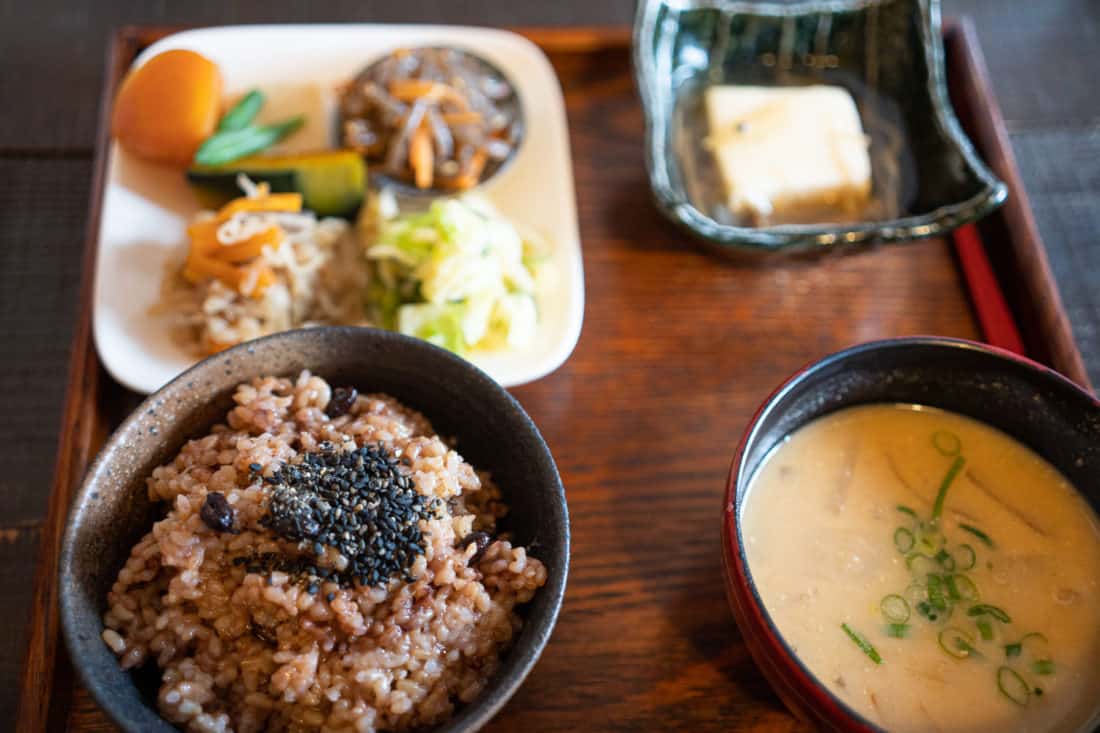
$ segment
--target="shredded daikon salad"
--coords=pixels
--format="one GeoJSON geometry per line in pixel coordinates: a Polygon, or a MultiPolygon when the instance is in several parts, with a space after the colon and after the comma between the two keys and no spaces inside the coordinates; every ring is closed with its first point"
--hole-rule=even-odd
{"type": "Polygon", "coordinates": [[[361,251],[346,221],[334,218],[318,219],[313,213],[302,210],[302,196],[296,193],[271,193],[266,184],[257,185],[242,175],[238,181],[245,195],[217,210],[199,213],[188,228],[188,256],[181,269],[173,267],[162,289],[162,301],[153,311],[172,315],[176,339],[195,353],[212,353],[237,343],[295,327],[317,324],[365,324],[366,318],[361,294],[367,280],[361,251]]]}

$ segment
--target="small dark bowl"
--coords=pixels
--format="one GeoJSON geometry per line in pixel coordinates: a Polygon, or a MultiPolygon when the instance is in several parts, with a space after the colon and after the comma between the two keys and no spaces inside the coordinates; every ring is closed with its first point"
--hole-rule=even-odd
{"type": "Polygon", "coordinates": [[[538,430],[519,404],[491,378],[466,361],[420,340],[376,329],[331,327],[286,332],[244,344],[204,360],[149,397],[115,432],[96,459],[74,501],[64,536],[59,577],[62,627],[72,662],[95,699],[119,726],[129,732],[177,731],[156,712],[155,697],[138,682],[141,675],[124,671],[100,637],[107,593],[135,543],[163,512],[148,501],[144,481],[154,468],[170,460],[187,440],[205,434],[213,424],[224,419],[235,385],[261,375],[295,375],[305,368],[337,385],[352,385],[366,392],[385,392],[425,414],[441,436],[455,436],[456,447],[473,466],[491,471],[512,510],[503,525],[522,546],[538,545],[534,554],[547,565],[548,581],[523,610],[524,627],[478,700],[460,709],[438,733],[466,733],[484,726],[502,707],[532,669],[552,633],[563,598],[569,563],[570,528],[564,492],[553,458],[538,430]]]}
{"type": "Polygon", "coordinates": [[[646,164],[655,199],[663,214],[715,252],[742,256],[827,251],[938,236],[990,213],[1005,200],[1008,191],[981,160],[959,125],[948,99],[938,0],[805,0],[793,3],[744,2],[737,0],[639,0],[634,30],[634,69],[646,117],[646,164]],[[845,87],[855,100],[870,147],[873,203],[861,221],[835,224],[799,224],[753,227],[734,219],[725,202],[711,153],[701,144],[708,133],[701,91],[713,83],[778,87],[823,84],[845,87]]]}
{"type": "MultiPolygon", "coordinates": [[[[502,159],[488,159],[478,183],[469,190],[478,190],[497,177],[512,164],[526,140],[525,108],[517,87],[510,76],[494,63],[470,49],[452,46],[423,46],[410,50],[431,49],[442,49],[451,51],[471,61],[482,69],[486,75],[508,84],[511,93],[497,103],[499,107],[511,115],[514,144],[508,155],[502,159]]],[[[402,198],[412,200],[402,202],[415,209],[418,203],[423,206],[435,198],[455,195],[460,192],[434,186],[426,189],[418,188],[414,183],[382,171],[382,165],[373,163],[368,165],[368,175],[376,187],[389,189],[402,198]]],[[[366,76],[373,68],[391,55],[387,53],[368,64],[355,76],[356,80],[366,76]]],[[[342,132],[345,118],[342,111],[337,120],[337,137],[342,140],[342,132]]]]}
{"type": "Polygon", "coordinates": [[[1053,370],[1006,351],[964,340],[918,337],[871,342],[831,355],[801,370],[778,388],[764,403],[751,420],[734,455],[726,489],[722,533],[725,582],[728,599],[750,653],[778,695],[795,714],[823,730],[867,733],[880,730],[818,683],[781,637],[759,597],[745,556],[739,518],[749,483],[768,452],[785,436],[817,418],[843,408],[870,403],[917,403],[960,413],[1000,429],[1038,453],[1063,473],[1095,511],[1100,512],[1100,401],[1053,370]]]}

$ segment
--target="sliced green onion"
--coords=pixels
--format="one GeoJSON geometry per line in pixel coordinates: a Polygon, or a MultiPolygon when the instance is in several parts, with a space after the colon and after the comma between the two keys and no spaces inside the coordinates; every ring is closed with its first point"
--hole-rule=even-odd
{"type": "Polygon", "coordinates": [[[1049,659],[1036,660],[1031,666],[1034,672],[1039,675],[1049,675],[1053,674],[1055,670],[1055,666],[1053,661],[1049,659]]]}
{"type": "Polygon", "coordinates": [[[911,551],[915,543],[915,538],[912,532],[908,529],[899,527],[894,534],[894,544],[898,551],[905,554],[911,551]]]}
{"type": "Polygon", "coordinates": [[[926,588],[918,583],[913,583],[904,590],[905,596],[911,605],[916,605],[923,601],[927,601],[927,593],[926,588]]]}
{"type": "Polygon", "coordinates": [[[949,575],[944,575],[944,583],[946,587],[948,598],[953,601],[957,601],[963,599],[957,585],[955,578],[957,576],[949,575]]]}
{"type": "Polygon", "coordinates": [[[970,570],[976,565],[976,554],[973,548],[968,544],[962,544],[957,547],[956,553],[959,557],[958,564],[958,569],[963,570],[970,570]]]}
{"type": "Polygon", "coordinates": [[[235,131],[247,127],[254,119],[259,112],[264,103],[264,95],[255,88],[246,95],[224,115],[217,128],[217,132],[235,131]]]}
{"type": "Polygon", "coordinates": [[[1039,657],[1041,653],[1046,652],[1049,645],[1049,641],[1045,635],[1039,632],[1030,632],[1022,637],[1019,642],[1022,647],[1027,646],[1032,657],[1039,657]]]}
{"type": "Polygon", "coordinates": [[[913,574],[918,579],[926,576],[930,574],[936,574],[940,569],[939,564],[930,556],[919,552],[908,555],[906,559],[906,563],[907,567],[913,574]]]}
{"type": "Polygon", "coordinates": [[[943,455],[949,457],[958,456],[961,451],[961,440],[955,433],[947,431],[938,431],[932,434],[932,442],[937,451],[943,455]]]}
{"type": "Polygon", "coordinates": [[[869,658],[877,665],[882,663],[882,658],[870,642],[857,632],[850,628],[846,623],[842,623],[841,628],[845,633],[860,649],[869,658]]]}
{"type": "Polygon", "coordinates": [[[975,622],[983,641],[991,641],[993,638],[993,629],[991,623],[984,618],[980,618],[975,622]]]}
{"type": "Polygon", "coordinates": [[[933,558],[940,564],[940,566],[949,572],[954,571],[956,566],[955,560],[950,553],[949,553],[944,549],[940,549],[933,558]]]}
{"type": "Polygon", "coordinates": [[[886,630],[887,635],[893,638],[906,638],[909,627],[909,624],[903,623],[892,623],[887,625],[886,630]]]}
{"type": "Polygon", "coordinates": [[[977,601],[980,600],[980,593],[973,581],[967,576],[963,574],[954,574],[948,577],[948,582],[949,586],[957,591],[959,598],[956,599],[952,594],[953,600],[977,601]]]}
{"type": "Polygon", "coordinates": [[[911,614],[909,606],[905,599],[899,595],[895,594],[891,594],[882,598],[880,605],[880,609],[885,619],[892,624],[903,624],[909,619],[911,614]]]}
{"type": "Polygon", "coordinates": [[[937,615],[929,602],[925,601],[921,601],[916,606],[918,612],[930,620],[933,621],[937,620],[937,615]]]}
{"type": "Polygon", "coordinates": [[[944,593],[942,578],[938,575],[932,574],[928,574],[927,579],[928,595],[930,604],[939,611],[945,611],[947,608],[947,602],[944,593]]]}
{"type": "Polygon", "coordinates": [[[991,616],[1002,623],[1011,623],[1011,619],[1007,613],[1002,609],[996,606],[989,604],[977,604],[969,608],[968,615],[972,617],[976,617],[985,614],[991,616]]]}
{"type": "Polygon", "coordinates": [[[1021,706],[1027,706],[1031,691],[1024,679],[1015,671],[1009,667],[1003,666],[998,669],[997,677],[998,688],[1004,696],[1013,702],[1021,706]]]}
{"type": "Polygon", "coordinates": [[[995,547],[993,540],[985,533],[981,530],[969,524],[963,523],[959,524],[960,529],[968,532],[977,538],[989,547],[991,548],[995,547]]]}
{"type": "Polygon", "coordinates": [[[948,655],[958,659],[964,659],[970,656],[975,650],[973,646],[973,637],[965,631],[956,627],[948,627],[940,632],[938,636],[938,641],[940,646],[948,655]]]}
{"type": "Polygon", "coordinates": [[[1046,645],[1050,644],[1044,634],[1037,632],[1032,632],[1023,636],[1018,642],[1007,644],[1004,647],[1006,658],[1013,658],[1021,656],[1024,650],[1025,643],[1029,646],[1030,655],[1036,657],[1046,652],[1046,645]],[[1033,643],[1027,644],[1033,640],[1033,643]],[[1039,644],[1039,648],[1035,647],[1039,644]]]}
{"type": "Polygon", "coordinates": [[[935,524],[935,523],[922,523],[919,529],[919,544],[926,549],[928,555],[934,555],[945,545],[946,541],[943,535],[935,524]]]}
{"type": "Polygon", "coordinates": [[[942,513],[947,493],[952,484],[965,465],[966,461],[962,456],[956,456],[942,482],[933,506],[931,518],[933,522],[937,521],[942,513]]]}
{"type": "Polygon", "coordinates": [[[911,516],[913,518],[917,520],[918,516],[915,510],[905,505],[900,504],[895,507],[898,511],[906,514],[911,516]]]}

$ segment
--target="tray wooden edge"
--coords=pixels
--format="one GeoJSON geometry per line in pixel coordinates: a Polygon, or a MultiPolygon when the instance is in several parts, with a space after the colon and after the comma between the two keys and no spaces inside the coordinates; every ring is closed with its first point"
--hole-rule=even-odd
{"type": "Polygon", "coordinates": [[[1004,120],[993,89],[984,57],[972,19],[963,16],[949,19],[944,24],[945,45],[953,63],[946,66],[951,87],[962,86],[975,95],[982,112],[976,115],[967,100],[955,106],[968,134],[984,159],[1009,188],[1009,197],[1002,208],[979,226],[986,229],[997,216],[1004,219],[1004,230],[984,238],[1006,297],[1024,336],[1028,354],[1048,364],[1086,389],[1093,389],[1081,354],[1076,344],[1020,174],[1004,120]],[[998,251],[998,243],[1007,244],[1007,251],[998,251]]]}
{"type": "Polygon", "coordinates": [[[57,576],[61,541],[71,499],[90,462],[97,431],[95,412],[101,372],[91,333],[91,310],[99,224],[108,153],[110,108],[116,87],[132,57],[132,41],[124,31],[113,34],[106,57],[105,79],[100,97],[94,166],[77,307],[77,320],[72,339],[66,393],[60,426],[54,472],[45,518],[41,527],[27,635],[20,675],[20,691],[14,729],[21,731],[45,731],[62,713],[63,696],[54,695],[57,676],[71,677],[71,669],[60,638],[57,576]]]}
{"type": "MultiPolygon", "coordinates": [[[[91,308],[99,222],[106,172],[111,102],[119,82],[137,51],[164,36],[187,28],[179,26],[131,26],[116,28],[109,45],[100,102],[92,185],[78,300],[78,319],[72,340],[68,380],[51,491],[40,537],[26,645],[22,659],[15,731],[61,730],[71,702],[71,694],[56,695],[58,681],[71,682],[72,671],[60,640],[57,578],[60,544],[71,499],[92,458],[91,452],[100,428],[95,421],[96,401],[103,375],[91,336],[91,308]]],[[[1021,233],[1008,239],[1015,266],[1027,265],[1022,291],[1005,290],[1015,313],[1039,318],[1030,330],[1033,339],[1049,339],[1047,359],[1051,365],[1086,388],[1091,388],[1084,362],[1074,341],[1020,177],[972,21],[964,17],[945,21],[945,42],[953,47],[953,59],[962,62],[986,113],[965,118],[967,132],[996,173],[1009,185],[1011,197],[999,214],[1008,220],[1009,231],[1021,233]],[[1039,306],[1038,312],[1020,301],[1022,297],[1039,306]]],[[[550,53],[588,53],[603,49],[629,48],[632,31],[625,27],[524,27],[511,29],[550,53]]]]}

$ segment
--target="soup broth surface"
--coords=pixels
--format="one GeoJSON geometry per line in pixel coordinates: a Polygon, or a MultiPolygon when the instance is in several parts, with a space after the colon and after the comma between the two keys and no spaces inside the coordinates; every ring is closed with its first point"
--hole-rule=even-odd
{"type": "Polygon", "coordinates": [[[749,572],[772,622],[803,664],[837,696],[871,722],[890,731],[1092,731],[1100,720],[1100,520],[1060,473],[1031,450],[996,429],[960,415],[912,405],[873,405],[850,408],[825,416],[794,432],[772,451],[754,475],[741,509],[740,524],[749,572]]]}

